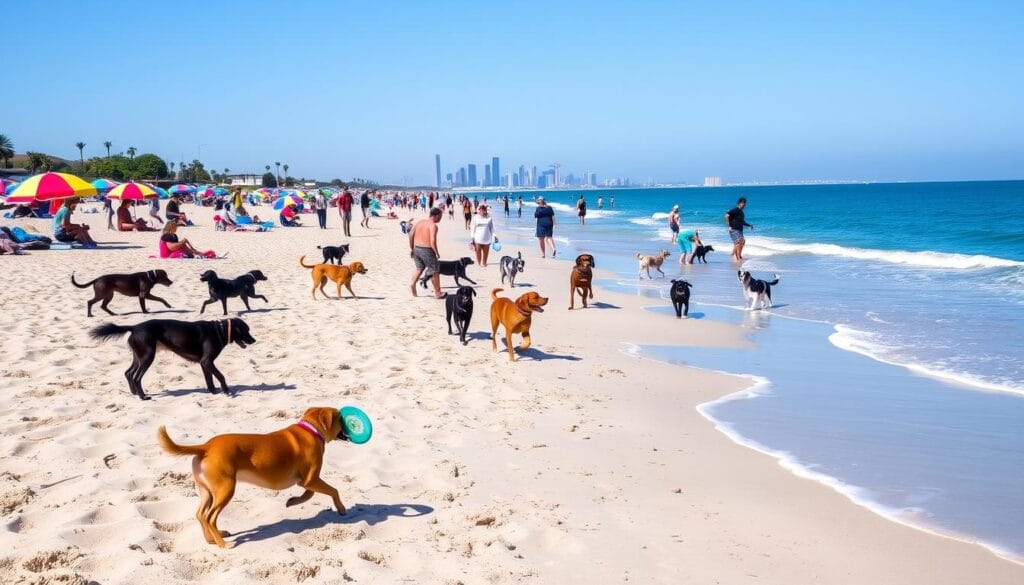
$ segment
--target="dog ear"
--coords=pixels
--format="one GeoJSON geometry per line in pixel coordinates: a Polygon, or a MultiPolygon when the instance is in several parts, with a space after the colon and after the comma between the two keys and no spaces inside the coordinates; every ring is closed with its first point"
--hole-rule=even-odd
{"type": "Polygon", "coordinates": [[[473,296],[477,296],[477,293],[475,289],[471,288],[470,289],[473,296]]]}
{"type": "Polygon", "coordinates": [[[324,435],[325,440],[330,440],[337,437],[341,427],[340,414],[337,409],[329,407],[318,408],[310,409],[312,417],[316,423],[316,425],[324,435]]]}
{"type": "Polygon", "coordinates": [[[590,255],[590,264],[591,268],[595,268],[596,266],[596,262],[593,257],[594,256],[590,255]]]}

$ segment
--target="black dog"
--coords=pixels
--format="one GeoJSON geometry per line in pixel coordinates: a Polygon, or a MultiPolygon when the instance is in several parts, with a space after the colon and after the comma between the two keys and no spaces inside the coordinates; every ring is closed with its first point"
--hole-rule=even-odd
{"type": "Polygon", "coordinates": [[[128,344],[133,354],[133,362],[125,373],[131,392],[143,400],[149,400],[142,387],[141,380],[154,361],[158,348],[168,349],[187,360],[200,363],[208,389],[212,393],[219,393],[213,382],[214,375],[220,383],[225,394],[230,394],[224,376],[214,365],[214,361],[226,346],[235,343],[243,348],[257,341],[250,335],[248,325],[238,317],[217,321],[190,322],[174,320],[148,320],[133,326],[122,326],[114,324],[99,325],[90,332],[91,338],[104,340],[130,332],[128,344]]]}
{"type": "MultiPolygon", "coordinates": [[[[467,256],[455,261],[439,261],[437,273],[441,275],[454,276],[456,286],[463,286],[460,282],[460,278],[464,279],[475,285],[478,284],[466,275],[466,266],[474,264],[474,261],[467,256]]],[[[421,279],[421,286],[427,289],[427,282],[429,278],[433,276],[433,273],[428,274],[425,270],[424,275],[421,279]]]]}
{"type": "Polygon", "coordinates": [[[449,335],[453,334],[452,329],[452,319],[454,315],[456,329],[463,345],[467,344],[466,336],[473,312],[473,297],[477,294],[473,288],[466,286],[460,286],[457,290],[455,294],[446,293],[445,297],[446,309],[446,317],[448,324],[448,331],[449,335]]]}
{"type": "Polygon", "coordinates": [[[101,276],[89,282],[81,284],[75,281],[73,272],[71,276],[71,283],[78,288],[86,288],[92,284],[94,291],[94,298],[87,303],[87,316],[92,317],[91,307],[98,301],[102,301],[101,308],[111,315],[116,315],[107,307],[116,292],[129,296],[138,298],[143,313],[148,313],[145,302],[147,299],[162,302],[166,307],[172,308],[164,299],[151,294],[151,291],[158,283],[169,287],[172,283],[165,270],[150,270],[150,271],[127,274],[113,274],[101,276]]]}
{"type": "Polygon", "coordinates": [[[714,251],[713,246],[709,245],[698,245],[695,250],[693,254],[693,261],[707,263],[705,256],[708,252],[714,251]]]}
{"type": "Polygon", "coordinates": [[[200,280],[208,283],[211,298],[203,303],[200,313],[204,312],[207,305],[218,301],[222,303],[224,315],[227,315],[227,298],[232,297],[240,297],[247,310],[251,310],[248,302],[248,298],[257,298],[269,303],[266,297],[256,294],[254,287],[256,282],[268,280],[260,270],[254,270],[232,280],[220,279],[213,270],[208,270],[201,275],[200,280]]]}
{"type": "Polygon", "coordinates": [[[349,253],[349,244],[346,244],[338,246],[318,246],[322,251],[325,264],[330,263],[342,264],[342,260],[345,254],[349,253]]]}
{"type": "Polygon", "coordinates": [[[678,318],[688,315],[689,305],[692,285],[687,281],[679,279],[673,279],[670,293],[671,300],[678,318]]]}
{"type": "Polygon", "coordinates": [[[510,286],[514,288],[515,284],[515,279],[518,273],[524,272],[525,268],[525,262],[522,258],[520,251],[515,259],[510,256],[503,256],[500,260],[500,270],[503,285],[507,276],[509,280],[510,286]]]}

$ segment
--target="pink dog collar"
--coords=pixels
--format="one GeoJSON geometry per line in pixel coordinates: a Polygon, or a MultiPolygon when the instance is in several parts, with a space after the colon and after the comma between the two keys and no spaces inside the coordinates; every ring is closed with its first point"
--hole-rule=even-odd
{"type": "Polygon", "coordinates": [[[305,421],[299,421],[296,425],[301,427],[316,436],[322,443],[326,442],[322,434],[312,425],[305,421]]]}

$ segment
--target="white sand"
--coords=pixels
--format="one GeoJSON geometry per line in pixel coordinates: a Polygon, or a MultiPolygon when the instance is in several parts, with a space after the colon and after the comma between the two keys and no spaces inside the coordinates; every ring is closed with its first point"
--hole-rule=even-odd
{"type": "MultiPolygon", "coordinates": [[[[621,308],[567,312],[569,266],[524,249],[528,270],[521,278],[552,299],[547,312],[534,318],[534,357],[509,365],[505,352],[492,353],[489,338],[489,290],[500,282],[497,266],[469,268],[480,287],[469,346],[447,335],[442,301],[408,297],[410,260],[396,221],[375,220],[369,232],[356,227],[350,257],[370,268],[352,284],[362,300],[312,300],[310,272],[298,266],[298,257],[319,258],[316,245],[344,243],[333,212],[329,231],[306,227],[261,234],[213,232],[209,211],[185,207],[204,225],[180,230],[199,247],[231,252],[225,261],[152,260],[158,235],[107,233],[100,215],[75,215],[90,222],[103,250],[35,252],[23,257],[0,256],[3,333],[0,454],[0,583],[60,583],[342,583],[658,582],[669,583],[1024,583],[1024,568],[997,558],[980,547],[924,533],[883,520],[820,484],[794,477],[771,459],[731,443],[696,412],[694,406],[744,387],[744,380],[645,361],[623,353],[622,341],[741,344],[739,332],[721,323],[673,320],[639,310],[641,299],[597,291],[598,299],[621,308]],[[321,476],[340,490],[350,515],[339,518],[324,495],[289,509],[283,503],[300,488],[278,493],[243,484],[220,519],[235,547],[223,551],[205,543],[193,516],[197,505],[188,459],[165,455],[155,441],[155,428],[164,423],[177,442],[200,442],[224,432],[267,432],[292,424],[307,406],[359,405],[373,417],[376,435],[367,445],[330,444],[321,476]],[[270,278],[256,287],[271,302],[253,301],[254,312],[242,314],[259,343],[247,349],[228,347],[217,362],[238,396],[209,395],[198,366],[162,352],[142,383],[154,399],[145,403],[129,395],[123,374],[131,359],[124,339],[97,345],[86,330],[108,320],[129,325],[143,319],[135,300],[117,296],[111,306],[120,316],[84,316],[91,291],[73,288],[67,276],[166,268],[175,285],[154,291],[184,313],[155,313],[152,318],[220,319],[219,306],[197,315],[207,289],[197,278],[207,268],[229,278],[258,267],[270,278]]],[[[444,221],[443,257],[465,255],[461,226],[444,221]]],[[[48,220],[19,221],[49,233],[48,220]]],[[[228,305],[234,317],[242,304],[234,298],[228,305]]]]}

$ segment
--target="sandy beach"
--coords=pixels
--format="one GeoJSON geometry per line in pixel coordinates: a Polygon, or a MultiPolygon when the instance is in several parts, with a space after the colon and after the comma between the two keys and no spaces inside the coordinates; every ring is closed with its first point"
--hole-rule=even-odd
{"type": "MultiPolygon", "coordinates": [[[[533,319],[533,347],[516,363],[490,348],[490,289],[501,286],[497,258],[521,250],[508,245],[487,268],[471,266],[468,274],[479,283],[471,340],[464,348],[446,329],[443,301],[409,295],[407,282],[413,267],[397,221],[377,219],[343,239],[334,209],[326,231],[315,228],[315,216],[305,215],[306,226],[261,233],[214,232],[211,210],[185,206],[199,225],[179,231],[197,247],[229,254],[222,260],[155,260],[157,235],[108,232],[101,214],[76,213],[75,221],[88,221],[101,249],[34,252],[21,257],[1,256],[4,345],[1,358],[0,510],[0,582],[9,583],[394,583],[921,583],[1024,583],[1024,568],[979,546],[892,523],[819,483],[797,477],[769,457],[733,443],[697,412],[698,405],[744,389],[749,380],[637,358],[626,351],[630,342],[731,347],[745,342],[739,327],[707,320],[677,320],[643,310],[649,299],[597,290],[594,308],[568,312],[568,261],[538,258],[535,248],[522,248],[527,268],[510,297],[532,289],[551,299],[546,311],[533,319]],[[328,444],[322,477],[339,489],[350,513],[338,517],[324,495],[288,509],[283,502],[299,488],[278,493],[249,485],[241,486],[219,521],[233,547],[223,551],[206,543],[194,518],[197,502],[188,459],[166,455],[155,441],[160,424],[180,443],[197,443],[226,432],[266,433],[294,423],[307,407],[357,405],[374,418],[375,436],[366,445],[328,444]],[[85,317],[91,291],[73,288],[68,279],[165,268],[175,284],[155,291],[175,308],[150,303],[151,318],[220,319],[219,305],[197,314],[208,293],[198,274],[211,268],[227,279],[258,268],[269,277],[256,288],[270,300],[245,313],[239,300],[229,300],[229,311],[247,322],[258,343],[246,349],[230,346],[217,361],[236,396],[209,395],[198,366],[163,352],[142,382],[153,400],[144,403],[129,394],[123,375],[131,357],[123,339],[97,344],[86,333],[100,323],[134,324],[144,319],[135,300],[117,296],[110,307],[120,315],[85,317]],[[352,244],[346,262],[361,260],[370,271],[352,282],[359,299],[312,300],[310,273],[297,262],[319,260],[317,245],[352,244]]],[[[441,223],[443,259],[469,255],[460,220],[441,223]]],[[[21,220],[4,225],[31,225],[49,234],[50,220],[21,220]]]]}

